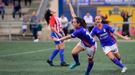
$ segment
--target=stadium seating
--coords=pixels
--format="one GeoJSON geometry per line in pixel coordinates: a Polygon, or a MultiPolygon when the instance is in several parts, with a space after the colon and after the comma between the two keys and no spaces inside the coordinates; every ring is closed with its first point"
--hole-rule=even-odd
{"type": "MultiPolygon", "coordinates": [[[[10,6],[6,6],[6,12],[4,20],[1,20],[1,17],[0,19],[1,23],[0,21],[0,34],[1,32],[0,36],[1,38],[0,39],[9,39],[10,37],[8,36],[12,36],[12,38],[17,39],[19,39],[21,36],[21,30],[22,18],[20,18],[19,19],[18,14],[15,19],[13,19],[12,14],[12,9],[13,11],[12,5],[8,5],[10,6]],[[9,35],[10,34],[12,35],[9,35]]],[[[22,3],[21,1],[22,9],[22,15],[25,15],[30,16],[32,12],[33,11],[37,11],[38,8],[40,4],[41,0],[32,0],[32,2],[31,6],[25,6],[23,1],[22,3]]],[[[31,32],[30,34],[29,30],[27,35],[29,38],[33,38],[31,36],[31,32]]]]}

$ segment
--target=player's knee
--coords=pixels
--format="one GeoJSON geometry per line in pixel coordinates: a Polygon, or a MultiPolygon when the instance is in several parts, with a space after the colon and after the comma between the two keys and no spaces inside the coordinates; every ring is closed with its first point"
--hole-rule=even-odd
{"type": "Polygon", "coordinates": [[[114,59],[115,58],[115,54],[114,56],[113,52],[110,52],[105,55],[110,59],[114,59]]]}
{"type": "Polygon", "coordinates": [[[60,49],[64,49],[64,45],[63,44],[59,44],[58,47],[60,49]]]}
{"type": "Polygon", "coordinates": [[[88,57],[88,62],[91,63],[93,62],[93,57],[88,57]]]}
{"type": "Polygon", "coordinates": [[[64,47],[60,47],[59,49],[64,49],[64,47]]]}
{"type": "Polygon", "coordinates": [[[110,60],[116,59],[116,57],[111,57],[113,56],[107,58],[111,59],[110,60]]]}
{"type": "Polygon", "coordinates": [[[78,52],[76,50],[72,50],[72,54],[78,54],[78,52]]]}

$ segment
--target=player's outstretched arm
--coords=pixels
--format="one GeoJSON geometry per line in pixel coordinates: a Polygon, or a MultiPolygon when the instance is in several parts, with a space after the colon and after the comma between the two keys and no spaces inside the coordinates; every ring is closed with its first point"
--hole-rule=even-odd
{"type": "Polygon", "coordinates": [[[72,17],[77,17],[75,13],[72,5],[70,1],[71,0],[67,0],[67,4],[69,5],[70,12],[72,17]]]}
{"type": "Polygon", "coordinates": [[[129,40],[132,39],[126,36],[124,36],[120,34],[116,31],[115,30],[114,34],[119,37],[126,40],[129,40]]]}
{"type": "Polygon", "coordinates": [[[70,36],[72,35],[68,35],[66,36],[65,36],[59,39],[57,38],[53,38],[54,41],[64,41],[65,40],[73,38],[70,36]]]}
{"type": "Polygon", "coordinates": [[[71,39],[71,35],[67,35],[67,36],[60,38],[59,41],[63,41],[69,39],[71,39]]]}

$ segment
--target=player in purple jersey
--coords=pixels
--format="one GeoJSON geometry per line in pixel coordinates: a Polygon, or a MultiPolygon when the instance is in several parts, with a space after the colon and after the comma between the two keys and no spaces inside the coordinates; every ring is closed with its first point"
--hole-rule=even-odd
{"type": "Polygon", "coordinates": [[[74,69],[76,67],[80,65],[79,58],[78,52],[79,53],[82,51],[86,50],[88,57],[88,64],[87,68],[85,72],[85,75],[89,75],[90,72],[92,68],[94,63],[93,60],[94,55],[96,51],[96,43],[94,39],[92,38],[94,37],[91,37],[89,32],[86,28],[86,24],[85,21],[81,18],[77,17],[74,12],[73,8],[70,2],[69,1],[69,5],[72,17],[73,17],[72,24],[73,25],[75,30],[74,31],[73,33],[67,36],[63,37],[59,39],[55,39],[58,41],[61,41],[73,38],[77,38],[76,37],[80,39],[80,42],[73,48],[72,52],[72,56],[75,62],[75,63],[70,65],[69,67],[70,69],[74,69]]]}
{"type": "Polygon", "coordinates": [[[91,32],[91,36],[97,36],[100,41],[101,45],[103,50],[106,55],[106,57],[107,55],[109,59],[113,61],[112,62],[121,68],[122,68],[121,72],[124,73],[122,72],[126,72],[127,69],[125,65],[123,64],[122,64],[120,55],[118,51],[118,49],[115,38],[114,39],[113,35],[116,35],[126,40],[130,39],[130,38],[122,36],[122,35],[117,32],[111,27],[107,24],[103,24],[102,21],[101,17],[100,16],[96,16],[95,19],[96,26],[95,26],[91,32]]]}

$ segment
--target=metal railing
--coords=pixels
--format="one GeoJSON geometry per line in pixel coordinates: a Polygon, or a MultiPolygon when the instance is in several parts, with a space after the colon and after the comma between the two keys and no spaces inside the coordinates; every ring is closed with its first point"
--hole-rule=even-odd
{"type": "MultiPolygon", "coordinates": [[[[110,23],[113,25],[111,25],[115,30],[116,31],[117,31],[121,34],[128,35],[126,36],[131,36],[133,40],[134,38],[135,40],[135,22],[116,22],[114,23],[110,23]],[[129,25],[129,31],[127,31],[123,33],[123,29],[122,29],[124,24],[129,25]]],[[[125,30],[124,29],[124,31],[125,31],[125,30]]],[[[116,37],[117,37],[117,36],[116,35],[116,37]]]]}
{"type": "MultiPolygon", "coordinates": [[[[9,41],[12,41],[13,37],[12,37],[12,34],[21,34],[19,31],[21,31],[21,25],[22,25],[22,22],[1,22],[1,23],[4,23],[3,25],[0,25],[0,28],[3,28],[3,31],[5,29],[5,31],[6,33],[5,34],[8,35],[8,39],[9,41]],[[16,32],[14,31],[14,28],[17,28],[19,31],[16,32]],[[14,32],[15,32],[15,33],[14,32]]],[[[131,22],[115,22],[115,23],[111,23],[112,25],[111,25],[113,28],[115,28],[115,30],[117,30],[117,32],[119,27],[122,29],[122,26],[118,26],[119,24],[129,24],[130,25],[130,29],[131,27],[134,27],[134,36],[135,36],[135,22],[133,22],[131,23],[131,22]],[[131,26],[131,24],[133,25],[131,26]]],[[[43,24],[44,26],[46,26],[46,22],[43,22],[39,24],[43,24]]],[[[27,24],[27,28],[28,28],[28,26],[31,24],[29,22],[25,24],[27,24]]],[[[72,24],[69,22],[69,24],[72,24]]],[[[4,32],[3,33],[4,34],[4,32]]],[[[33,24],[33,23],[32,23],[33,24]]],[[[1,34],[1,33],[0,33],[1,34]]],[[[49,33],[48,33],[49,34],[49,33]]]]}
{"type": "Polygon", "coordinates": [[[37,11],[37,15],[39,19],[42,19],[44,17],[45,11],[46,11],[49,4],[49,0],[42,0],[39,7],[37,11]]]}
{"type": "Polygon", "coordinates": [[[135,24],[135,22],[114,22],[116,23],[111,23],[114,24],[135,24]]]}
{"type": "MultiPolygon", "coordinates": [[[[8,36],[8,40],[11,41],[12,41],[13,37],[12,35],[15,34],[20,34],[21,35],[22,26],[22,22],[1,22],[0,29],[1,29],[0,32],[0,36],[5,35],[8,36]]],[[[30,31],[29,28],[30,24],[36,24],[34,23],[26,22],[28,23],[25,23],[27,26],[27,31],[29,32],[30,31]]],[[[46,25],[46,22],[41,22],[37,24],[42,24],[46,25]]],[[[0,37],[0,38],[1,38],[2,37],[0,37]]],[[[24,23],[23,23],[23,24],[24,24],[24,23]]]]}

